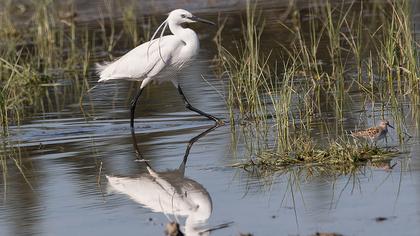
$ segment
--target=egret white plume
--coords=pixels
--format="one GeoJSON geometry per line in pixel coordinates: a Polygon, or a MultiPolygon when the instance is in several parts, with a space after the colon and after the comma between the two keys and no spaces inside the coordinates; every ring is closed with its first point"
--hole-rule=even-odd
{"type": "MultiPolygon", "coordinates": [[[[160,39],[162,38],[168,24],[166,19],[165,21],[161,23],[161,24],[154,33],[150,41],[149,40],[149,45],[147,51],[147,56],[149,59],[149,53],[150,47],[157,34],[162,27],[163,26],[165,27],[162,30],[161,34],[159,38],[159,52],[161,57],[160,44],[161,40],[160,39]]],[[[166,62],[165,63],[166,65],[166,62]]]]}

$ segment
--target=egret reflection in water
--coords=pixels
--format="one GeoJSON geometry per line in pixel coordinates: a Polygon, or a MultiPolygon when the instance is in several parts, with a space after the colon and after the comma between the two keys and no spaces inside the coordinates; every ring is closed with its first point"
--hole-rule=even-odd
{"type": "MultiPolygon", "coordinates": [[[[186,217],[184,230],[186,235],[208,235],[210,231],[203,228],[212,213],[212,200],[207,190],[199,183],[184,176],[186,164],[192,145],[199,139],[218,127],[217,124],[196,136],[190,140],[186,149],[184,157],[178,169],[161,172],[155,171],[147,161],[141,162],[147,166],[147,172],[133,177],[127,177],[107,176],[109,190],[126,195],[138,203],[155,212],[163,212],[166,216],[173,215],[176,220],[178,216],[186,217]]],[[[136,140],[135,134],[132,135],[134,148],[139,152],[136,140]]]]}

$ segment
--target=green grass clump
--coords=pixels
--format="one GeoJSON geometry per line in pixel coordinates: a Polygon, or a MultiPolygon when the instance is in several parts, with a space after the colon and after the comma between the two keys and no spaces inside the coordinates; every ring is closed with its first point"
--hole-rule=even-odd
{"type": "Polygon", "coordinates": [[[346,141],[335,141],[323,146],[318,146],[309,138],[300,138],[296,138],[290,146],[291,147],[290,151],[278,153],[278,152],[266,150],[259,154],[254,160],[238,165],[245,168],[252,166],[266,170],[280,170],[288,167],[291,165],[298,165],[321,166],[333,170],[349,170],[368,162],[382,162],[395,156],[399,152],[386,150],[381,148],[364,145],[360,145],[346,141]]]}
{"type": "Polygon", "coordinates": [[[138,45],[140,41],[149,37],[153,18],[136,19],[135,1],[127,2],[121,0],[122,17],[118,19],[114,12],[115,6],[114,1],[104,0],[104,9],[98,9],[98,14],[104,16],[97,22],[81,22],[77,17],[73,3],[61,3],[51,0],[29,1],[25,12],[31,20],[28,24],[19,20],[21,16],[16,10],[15,2],[11,0],[4,0],[4,4],[0,10],[0,113],[0,124],[5,131],[10,124],[19,124],[22,119],[28,111],[54,109],[66,99],[70,99],[76,102],[82,99],[85,91],[89,89],[88,78],[94,74],[93,68],[94,60],[108,60],[114,58],[116,46],[121,46],[116,56],[120,56],[122,47],[131,48],[138,45]],[[70,94],[70,96],[56,96],[60,93],[70,94]],[[52,104],[50,96],[56,98],[52,104]]]}
{"type": "Polygon", "coordinates": [[[418,45],[413,34],[413,23],[408,0],[377,3],[336,2],[328,1],[314,5],[304,11],[296,7],[289,16],[290,21],[280,21],[279,28],[287,33],[288,40],[283,39],[274,40],[264,37],[264,18],[255,5],[249,4],[247,9],[240,39],[236,51],[227,49],[222,46],[222,33],[218,32],[217,42],[220,63],[223,67],[223,78],[227,78],[228,88],[227,102],[230,113],[232,127],[241,123],[242,134],[250,155],[258,156],[257,164],[264,166],[281,166],[295,164],[349,165],[353,162],[357,164],[388,156],[388,152],[375,147],[358,146],[346,139],[345,121],[357,119],[353,116],[347,117],[349,111],[357,109],[363,111],[360,116],[393,120],[400,142],[404,141],[406,106],[410,108],[414,119],[419,120],[419,66],[418,45]],[[313,144],[311,137],[314,124],[322,133],[317,136],[331,140],[347,140],[338,142],[333,142],[321,148],[313,144]],[[323,122],[326,115],[331,118],[334,122],[323,122]],[[272,47],[273,41],[279,47],[272,47]],[[307,137],[304,143],[300,137],[307,137]],[[358,99],[353,99],[357,93],[358,99]]]}
{"type": "Polygon", "coordinates": [[[7,191],[7,182],[8,172],[14,172],[20,173],[26,183],[32,189],[33,189],[31,184],[27,176],[27,168],[25,168],[22,157],[22,152],[21,147],[15,146],[10,143],[0,134],[0,139],[1,137],[2,142],[0,142],[0,173],[2,177],[0,178],[0,182],[3,186],[3,193],[4,197],[3,200],[5,200],[7,191]]]}
{"type": "Polygon", "coordinates": [[[26,106],[30,106],[40,101],[42,90],[38,88],[42,81],[40,76],[31,66],[21,62],[20,53],[15,59],[11,58],[7,59],[0,57],[0,82],[1,86],[0,101],[0,108],[1,126],[6,130],[10,120],[14,120],[17,124],[21,118],[26,106]]]}
{"type": "MultiPolygon", "coordinates": [[[[269,56],[264,56],[260,50],[261,34],[264,27],[264,23],[260,22],[260,17],[256,11],[255,6],[248,5],[246,15],[246,22],[242,27],[244,28],[243,35],[243,41],[237,44],[237,50],[234,54],[223,47],[218,48],[220,53],[219,58],[228,79],[228,87],[229,91],[227,101],[230,114],[230,119],[233,124],[236,120],[234,116],[237,109],[239,111],[240,119],[244,119],[256,121],[262,121],[258,118],[267,113],[260,93],[267,85],[267,80],[269,77],[270,69],[267,63],[269,56]]],[[[220,45],[221,42],[216,42],[220,45]]]]}

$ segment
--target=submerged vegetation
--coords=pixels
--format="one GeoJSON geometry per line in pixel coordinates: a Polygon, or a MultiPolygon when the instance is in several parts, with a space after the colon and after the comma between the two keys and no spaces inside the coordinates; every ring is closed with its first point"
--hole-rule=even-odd
{"type": "MultiPolygon", "coordinates": [[[[244,18],[241,37],[237,42],[228,46],[224,45],[223,23],[217,34],[216,41],[219,66],[223,72],[221,77],[227,80],[227,100],[232,130],[239,130],[251,157],[257,155],[257,160],[249,163],[261,166],[283,166],[287,164],[300,164],[310,162],[329,164],[337,162],[359,163],[380,156],[388,158],[386,151],[371,147],[362,147],[351,140],[346,133],[352,123],[354,129],[366,120],[391,119],[395,124],[399,142],[403,141],[406,132],[405,123],[408,113],[419,125],[420,81],[418,45],[413,34],[413,24],[408,0],[369,3],[352,1],[320,1],[303,10],[292,4],[286,11],[286,15],[277,18],[269,24],[281,33],[266,32],[266,15],[253,4],[248,4],[244,18]],[[341,140],[325,143],[315,141],[315,137],[320,140],[341,140]],[[323,133],[313,134],[315,125],[323,133]],[[351,114],[355,109],[362,111],[357,114],[351,114]],[[360,95],[354,102],[354,94],[360,95]]],[[[87,23],[79,22],[73,4],[62,5],[52,0],[33,1],[28,8],[32,9],[29,22],[12,21],[12,15],[20,9],[10,0],[5,0],[0,13],[0,114],[0,120],[3,132],[7,136],[8,124],[19,125],[21,120],[32,111],[44,111],[58,109],[64,94],[72,93],[74,98],[81,100],[89,86],[87,79],[92,75],[91,67],[96,60],[111,60],[123,53],[118,48],[131,48],[150,37],[150,31],[155,23],[151,17],[141,18],[136,16],[135,1],[126,4],[116,1],[104,0],[104,8],[100,10],[100,21],[87,23]],[[121,8],[121,18],[112,17],[116,6],[121,8]]]]}
{"type": "MultiPolygon", "coordinates": [[[[150,198],[165,191],[171,200],[180,192],[183,200],[195,200],[194,209],[187,203],[188,215],[175,201],[168,201],[173,209],[164,213],[167,218],[197,224],[189,229],[210,234],[215,230],[229,226],[236,215],[225,212],[239,212],[242,222],[258,215],[262,219],[243,226],[254,233],[267,234],[273,229],[284,234],[303,234],[316,228],[344,224],[361,226],[398,217],[398,221],[387,224],[398,232],[392,223],[409,222],[399,227],[411,226],[419,183],[410,180],[418,174],[415,167],[412,173],[409,164],[418,164],[418,159],[405,158],[406,133],[419,132],[420,122],[420,96],[419,45],[415,38],[408,0],[368,1],[319,1],[299,5],[290,4],[282,15],[283,9],[259,9],[257,5],[249,4],[245,12],[229,11],[227,18],[222,20],[213,45],[201,42],[205,56],[215,52],[222,85],[229,114],[232,141],[223,127],[199,147],[194,147],[194,161],[190,167],[183,165],[187,179],[173,178],[174,185],[167,189],[162,188],[168,181],[162,179],[158,188],[143,195],[150,198]],[[380,119],[388,119],[395,128],[383,142],[365,144],[351,138],[348,131],[375,125],[380,119]],[[237,19],[229,16],[241,13],[243,27],[238,30],[237,19]],[[411,122],[417,125],[417,130],[407,130],[411,122]],[[231,168],[225,168],[226,162],[238,162],[231,168]],[[237,153],[241,158],[237,160],[227,159],[237,153]],[[230,140],[233,144],[233,151],[227,150],[230,140]],[[202,211],[211,213],[203,219],[202,211]],[[292,225],[294,212],[296,232],[292,225]],[[218,51],[208,51],[214,45],[218,51]],[[192,182],[201,191],[195,191],[192,182]],[[218,178],[207,178],[216,174],[218,178]]],[[[101,96],[90,95],[86,92],[97,77],[92,71],[94,62],[112,60],[150,37],[150,30],[157,27],[153,17],[143,17],[136,7],[141,0],[99,0],[94,3],[103,6],[95,21],[84,22],[78,18],[73,5],[60,5],[58,0],[27,0],[26,9],[19,6],[20,1],[1,0],[0,17],[0,127],[0,187],[3,191],[4,232],[27,234],[62,231],[69,222],[82,231],[89,228],[90,218],[105,233],[119,224],[128,232],[155,232],[165,216],[144,205],[131,210],[139,201],[129,196],[118,196],[106,190],[104,174],[129,175],[141,177],[143,172],[152,174],[149,180],[158,180],[146,162],[133,162],[134,153],[130,143],[137,144],[136,135],[127,140],[129,130],[125,118],[128,100],[120,100],[126,93],[109,96],[110,91],[121,90],[120,83],[100,90],[101,96]],[[11,14],[21,13],[28,21],[13,21],[11,14]],[[109,220],[121,216],[126,221],[123,225],[109,220]]],[[[197,133],[211,122],[177,111],[176,88],[149,97],[142,111],[152,119],[139,118],[144,131],[137,134],[141,150],[162,169],[175,163],[185,154],[179,148],[190,134],[197,133]],[[170,105],[164,105],[164,99],[170,100],[170,105]]],[[[221,106],[208,88],[190,85],[201,102],[220,111],[221,106]]],[[[207,60],[188,72],[188,77],[205,77],[212,67],[207,60]]],[[[199,38],[215,35],[209,27],[199,38]]],[[[142,193],[143,189],[133,185],[132,192],[142,193]]],[[[194,137],[191,142],[214,128],[212,128],[194,137]]],[[[345,233],[362,232],[357,227],[345,233]]],[[[184,163],[191,147],[190,142],[184,157],[184,163]]],[[[388,230],[379,224],[372,229],[388,230]]],[[[239,234],[234,227],[230,234],[239,234]]],[[[174,177],[170,173],[162,177],[174,177]]]]}
{"type": "Polygon", "coordinates": [[[26,27],[17,25],[16,23],[11,22],[13,6],[12,1],[5,1],[5,6],[1,13],[1,36],[2,40],[0,50],[0,82],[2,86],[1,109],[0,107],[2,127],[7,127],[9,123],[19,124],[20,118],[24,116],[24,111],[40,108],[43,100],[43,96],[48,91],[47,87],[59,84],[57,80],[53,81],[51,76],[64,76],[65,70],[76,70],[77,65],[74,63],[82,58],[88,63],[84,57],[85,53],[81,54],[76,48],[74,31],[72,36],[72,27],[60,23],[57,11],[53,11],[54,7],[52,1],[43,0],[34,5],[33,24],[26,27]]]}
{"type": "MultiPolygon", "coordinates": [[[[136,12],[133,6],[134,1],[130,4],[109,0],[104,0],[104,7],[98,10],[101,16],[98,21],[90,22],[79,22],[72,0],[67,3],[52,0],[28,1],[25,5],[11,0],[5,0],[1,2],[0,15],[0,126],[2,130],[0,140],[7,140],[10,125],[20,125],[22,120],[30,114],[37,112],[59,111],[64,103],[71,98],[73,102],[81,102],[89,88],[88,79],[93,75],[92,66],[96,60],[105,58],[108,60],[113,58],[113,53],[119,54],[116,44],[126,48],[136,46],[140,41],[149,37],[152,21],[152,17],[136,19],[136,12]],[[120,18],[115,18],[113,10],[117,5],[123,8],[120,18]],[[139,26],[143,30],[138,30],[139,26]]],[[[13,143],[4,142],[0,149],[0,163],[4,182],[6,182],[7,170],[7,163],[13,163],[24,176],[24,168],[20,159],[20,150],[18,156],[14,150],[19,150],[13,143]]]]}
{"type": "Polygon", "coordinates": [[[369,162],[374,164],[377,163],[381,163],[394,157],[399,153],[395,150],[386,150],[375,146],[359,145],[354,143],[337,141],[331,142],[326,145],[317,145],[311,140],[307,138],[299,138],[294,140],[290,145],[291,151],[282,153],[269,151],[264,151],[257,156],[254,160],[252,159],[248,162],[236,165],[245,168],[256,166],[263,170],[281,170],[290,166],[291,165],[303,165],[308,167],[321,166],[326,170],[346,174],[355,170],[359,166],[365,165],[369,162]]]}
{"type": "Polygon", "coordinates": [[[104,9],[99,9],[101,18],[98,22],[83,23],[77,21],[77,16],[72,2],[64,5],[52,0],[45,0],[33,2],[23,8],[21,14],[30,14],[31,21],[12,21],[17,13],[19,17],[19,5],[14,5],[12,0],[5,0],[0,11],[0,35],[1,39],[0,46],[0,83],[2,91],[0,98],[0,105],[1,125],[5,131],[9,124],[19,124],[22,117],[29,112],[39,110],[45,110],[54,103],[48,97],[56,95],[57,90],[72,90],[76,98],[83,95],[83,91],[89,87],[87,80],[92,73],[92,65],[98,57],[112,59],[118,41],[119,45],[132,47],[136,45],[142,40],[149,37],[151,20],[147,19],[137,20],[134,6],[128,4],[123,6],[121,18],[116,21],[113,17],[113,9],[118,2],[104,0],[104,9]],[[144,30],[138,30],[139,26],[144,30]],[[107,51],[107,55],[102,54],[107,51]]]}
{"type": "Polygon", "coordinates": [[[243,26],[243,37],[237,44],[236,50],[223,47],[223,38],[217,37],[219,63],[225,67],[223,76],[228,82],[228,90],[227,103],[229,104],[231,125],[240,124],[250,155],[256,155],[256,160],[251,160],[247,165],[277,169],[286,165],[307,163],[340,166],[355,165],[376,159],[386,159],[393,153],[370,146],[362,146],[348,138],[346,122],[363,118],[372,117],[374,122],[383,119],[392,119],[395,123],[400,142],[404,141],[406,112],[410,113],[415,120],[419,120],[420,75],[417,49],[418,45],[413,35],[413,25],[408,0],[383,3],[362,3],[351,2],[333,3],[329,1],[316,4],[306,10],[300,10],[291,5],[290,22],[279,21],[278,26],[282,32],[281,36],[289,38],[288,43],[279,43],[285,40],[264,39],[264,20],[256,6],[249,3],[243,26]],[[318,146],[314,144],[313,124],[319,124],[326,133],[316,136],[325,140],[340,140],[318,146]],[[359,118],[352,117],[351,108],[361,104],[359,118]],[[352,92],[360,94],[362,102],[358,104],[353,102],[352,92]],[[335,115],[334,121],[327,122],[323,120],[327,112],[335,115]],[[263,42],[267,45],[278,44],[280,49],[262,47],[263,42]],[[365,15],[369,15],[368,21],[365,15]]]}
{"type": "Polygon", "coordinates": [[[0,110],[1,122],[3,127],[3,131],[6,132],[6,127],[8,123],[8,118],[13,117],[18,123],[23,111],[23,104],[32,105],[38,101],[35,100],[41,96],[36,94],[40,92],[38,88],[41,82],[40,75],[33,70],[30,65],[20,63],[21,57],[21,51],[15,58],[5,59],[0,57],[1,78],[2,76],[1,84],[2,86],[0,96],[0,104],[1,108],[0,110]]]}

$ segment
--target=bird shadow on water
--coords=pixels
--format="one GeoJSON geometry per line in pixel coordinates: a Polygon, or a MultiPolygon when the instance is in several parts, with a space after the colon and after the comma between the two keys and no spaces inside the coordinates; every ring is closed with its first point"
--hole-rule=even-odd
{"type": "Polygon", "coordinates": [[[213,205],[211,197],[206,188],[199,183],[185,176],[185,171],[186,165],[190,151],[194,143],[220,126],[216,124],[194,137],[189,141],[182,161],[178,168],[161,172],[156,171],[151,165],[148,160],[139,160],[140,152],[137,142],[136,135],[132,132],[133,147],[137,155],[137,163],[146,165],[147,172],[138,174],[133,177],[128,177],[106,176],[108,181],[108,191],[125,195],[131,199],[154,212],[164,213],[170,223],[166,227],[166,235],[209,235],[211,231],[228,227],[233,223],[230,222],[211,227],[206,224],[212,213],[213,205]],[[185,217],[183,233],[179,227],[180,223],[179,217],[185,217]]]}

